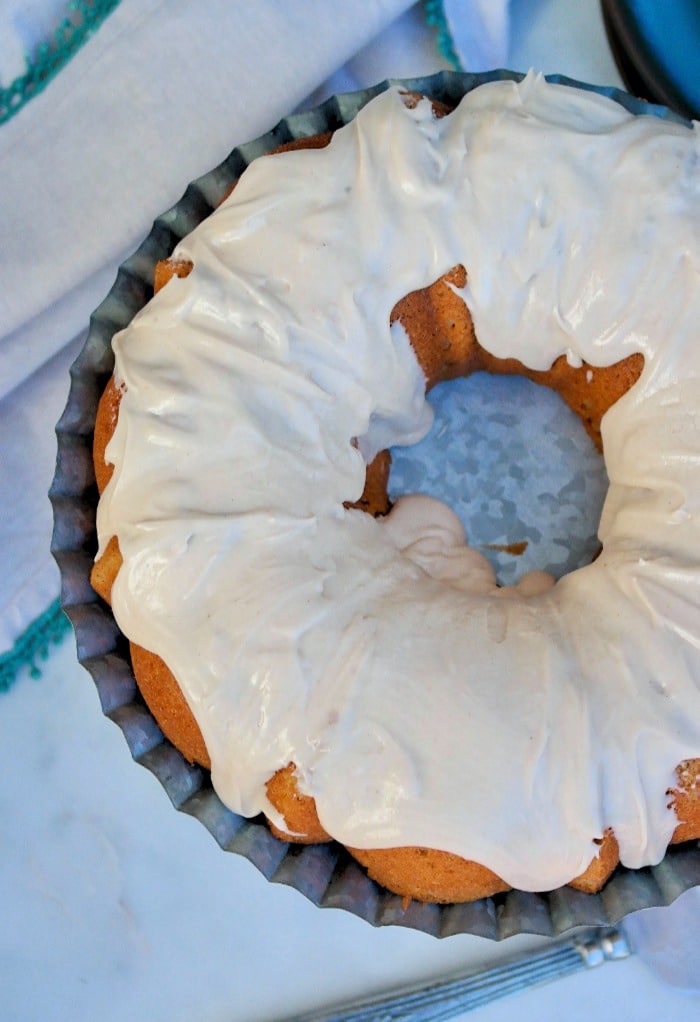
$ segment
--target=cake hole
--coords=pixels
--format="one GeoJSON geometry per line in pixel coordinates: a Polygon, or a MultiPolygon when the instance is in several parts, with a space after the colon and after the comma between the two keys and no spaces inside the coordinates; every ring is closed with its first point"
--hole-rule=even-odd
{"type": "Polygon", "coordinates": [[[436,417],[430,433],[418,444],[405,448],[393,448],[388,492],[392,502],[405,493],[423,493],[441,500],[453,509],[464,525],[468,543],[482,552],[493,564],[500,585],[513,585],[528,571],[542,569],[558,578],[592,561],[599,551],[597,530],[608,484],[604,463],[580,420],[554,391],[519,376],[498,376],[482,372],[437,385],[428,396],[436,417]]]}

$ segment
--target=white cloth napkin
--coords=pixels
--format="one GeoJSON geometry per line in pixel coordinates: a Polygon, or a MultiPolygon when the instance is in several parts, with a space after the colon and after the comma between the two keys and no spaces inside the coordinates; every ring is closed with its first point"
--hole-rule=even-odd
{"type": "Polygon", "coordinates": [[[509,0],[473,0],[468,4],[463,0],[443,0],[443,10],[446,24],[456,56],[464,69],[474,72],[504,67],[507,63],[509,36],[509,0]],[[471,9],[469,17],[465,17],[465,9],[468,5],[471,9]]]}
{"type": "MultiPolygon", "coordinates": [[[[54,425],[64,405],[68,386],[67,370],[93,310],[109,290],[120,262],[138,246],[155,217],[178,199],[189,181],[215,166],[237,144],[258,136],[295,108],[331,92],[366,86],[384,78],[430,73],[446,66],[422,6],[410,0],[368,0],[360,6],[326,0],[255,0],[210,0],[205,6],[190,0],[122,0],[72,59],[40,93],[0,127],[0,545],[0,659],[58,593],[58,573],[49,553],[51,514],[47,496],[55,459],[54,425]]],[[[60,0],[0,0],[0,85],[7,87],[18,71],[20,53],[33,48],[60,14],[60,0]]],[[[505,15],[509,0],[463,0],[444,7],[455,33],[462,22],[470,24],[469,38],[486,44],[494,35],[493,8],[505,15]]]]}

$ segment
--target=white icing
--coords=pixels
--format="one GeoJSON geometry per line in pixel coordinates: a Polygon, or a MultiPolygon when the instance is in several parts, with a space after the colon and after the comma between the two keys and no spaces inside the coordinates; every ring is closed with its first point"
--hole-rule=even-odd
{"type": "Polygon", "coordinates": [[[116,373],[126,388],[107,458],[116,468],[98,509],[100,543],[117,534],[124,561],[113,590],[114,615],[127,636],[165,658],[187,697],[212,756],[214,785],[225,803],[247,816],[268,809],[264,784],[278,768],[296,762],[302,790],[314,795],[322,823],[338,840],[355,847],[430,845],[485,863],[517,888],[548,890],[579,874],[597,852],[593,840],[613,826],[627,866],[658,862],[675,825],[665,793],[681,760],[700,754],[700,343],[698,134],[679,125],[629,114],[610,100],[530,76],[520,86],[506,81],[476,89],[451,116],[438,121],[425,101],[409,111],[395,89],[374,100],[321,151],[292,153],[255,161],[225,204],[178,246],[174,257],[193,260],[190,277],[172,280],[115,341],[116,373]],[[483,557],[467,547],[453,512],[429,498],[408,498],[383,522],[342,506],[363,490],[365,461],[382,447],[415,441],[430,427],[422,376],[402,329],[387,326],[396,300],[435,279],[459,262],[468,269],[467,301],[483,346],[542,370],[561,355],[599,367],[641,350],[646,364],[638,384],[605,416],[603,433],[610,488],[600,525],[601,557],[555,584],[534,575],[504,600],[483,557]]]}

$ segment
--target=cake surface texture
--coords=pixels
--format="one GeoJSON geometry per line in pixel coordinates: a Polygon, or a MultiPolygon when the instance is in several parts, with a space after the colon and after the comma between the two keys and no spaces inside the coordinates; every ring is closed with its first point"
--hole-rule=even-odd
{"type": "Polygon", "coordinates": [[[167,664],[202,735],[218,796],[244,817],[263,812],[282,833],[293,829],[269,799],[268,781],[293,763],[298,793],[313,798],[323,831],[351,849],[434,849],[485,866],[510,886],[534,892],[556,888],[587,870],[605,834],[615,834],[621,863],[634,868],[660,861],[680,822],[668,794],[678,787],[677,767],[700,756],[700,152],[697,129],[630,113],[604,97],[529,76],[475,88],[449,116],[437,118],[428,99],[408,106],[398,88],[379,95],[321,149],[287,152],[253,162],[222,205],[174,249],[173,258],[192,271],[170,280],[114,341],[118,412],[103,459],[112,469],[97,509],[101,558],[115,536],[123,559],[110,593],[114,617],[129,640],[167,664]],[[634,384],[606,412],[600,429],[609,485],[599,530],[602,551],[595,561],[552,584],[538,576],[501,589],[483,555],[469,547],[454,512],[429,497],[403,497],[386,516],[373,517],[359,509],[369,463],[389,447],[414,443],[430,429],[425,367],[394,309],[402,299],[453,272],[447,289],[468,312],[480,345],[496,360],[515,360],[535,375],[560,362],[590,379],[632,356],[640,361],[634,384]]]}

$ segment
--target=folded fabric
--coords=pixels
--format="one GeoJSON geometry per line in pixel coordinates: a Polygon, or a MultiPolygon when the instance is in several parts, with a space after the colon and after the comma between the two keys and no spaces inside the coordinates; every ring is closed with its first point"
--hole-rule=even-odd
{"type": "Polygon", "coordinates": [[[429,20],[437,27],[439,46],[444,57],[454,66],[472,72],[477,72],[506,66],[509,41],[509,0],[425,0],[429,20]]]}

